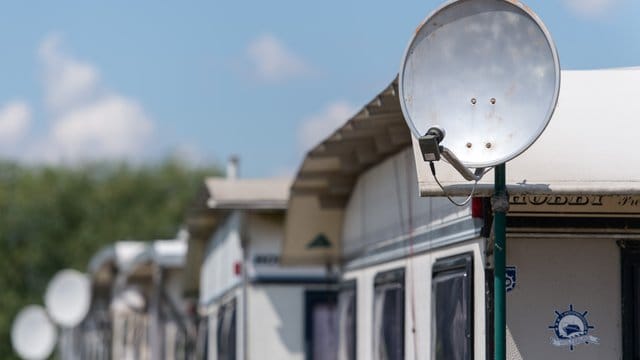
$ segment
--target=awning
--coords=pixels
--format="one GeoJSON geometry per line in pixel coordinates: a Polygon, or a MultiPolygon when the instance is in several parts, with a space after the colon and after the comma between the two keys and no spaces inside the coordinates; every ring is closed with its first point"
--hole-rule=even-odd
{"type": "Polygon", "coordinates": [[[88,272],[95,282],[99,284],[109,284],[113,285],[117,278],[123,278],[121,282],[133,274],[140,268],[152,263],[164,268],[178,268],[184,266],[186,251],[186,238],[180,238],[182,231],[177,239],[165,240],[157,240],[152,242],[134,241],[118,241],[111,245],[104,247],[91,258],[88,267],[88,272]]]}
{"type": "Polygon", "coordinates": [[[142,275],[143,276],[151,276],[153,267],[157,266],[164,269],[178,269],[184,267],[187,249],[186,236],[181,238],[179,233],[178,239],[162,240],[156,240],[148,244],[143,251],[139,253],[133,258],[120,268],[118,275],[117,281],[120,285],[124,285],[129,277],[142,275]]]}
{"type": "Polygon", "coordinates": [[[286,209],[286,205],[289,194],[289,189],[291,182],[289,179],[237,179],[217,178],[214,177],[205,179],[205,184],[209,194],[206,206],[211,209],[286,209]]]}
{"type": "Polygon", "coordinates": [[[212,177],[205,180],[199,194],[190,209],[186,217],[187,227],[189,235],[184,275],[185,283],[184,290],[186,294],[195,295],[199,289],[201,268],[206,250],[206,245],[212,234],[232,210],[248,210],[256,212],[282,212],[286,210],[291,180],[284,178],[260,179],[245,179],[212,177]]]}
{"type": "Polygon", "coordinates": [[[104,247],[91,258],[88,267],[88,273],[92,278],[94,283],[101,285],[112,285],[115,280],[114,276],[123,268],[129,267],[137,256],[147,251],[148,244],[143,242],[135,241],[119,241],[111,245],[104,247]]]}
{"type": "Polygon", "coordinates": [[[361,110],[323,141],[308,152],[293,182],[287,213],[282,261],[288,264],[326,264],[335,263],[340,260],[340,252],[344,209],[359,176],[374,165],[410,146],[411,136],[402,114],[397,93],[397,81],[395,80],[361,110]]]}

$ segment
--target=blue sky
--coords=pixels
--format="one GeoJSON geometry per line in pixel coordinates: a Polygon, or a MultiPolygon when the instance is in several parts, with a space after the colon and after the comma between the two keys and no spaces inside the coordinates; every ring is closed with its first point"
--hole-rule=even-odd
{"type": "MultiPolygon", "coordinates": [[[[148,162],[176,152],[189,161],[223,163],[230,154],[241,155],[241,174],[248,177],[293,174],[304,152],[344,121],[388,84],[397,72],[403,51],[416,27],[441,1],[333,1],[311,2],[293,1],[217,1],[203,2],[113,1],[100,3],[73,1],[44,2],[36,5],[18,1],[0,5],[0,43],[4,50],[0,59],[0,155],[28,162],[66,163],[105,158],[148,162]]],[[[564,69],[640,66],[640,0],[531,0],[526,3],[543,19],[555,39],[564,69]]]]}

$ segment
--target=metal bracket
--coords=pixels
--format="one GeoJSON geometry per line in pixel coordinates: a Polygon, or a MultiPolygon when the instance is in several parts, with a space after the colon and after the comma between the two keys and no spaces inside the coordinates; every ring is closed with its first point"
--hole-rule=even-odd
{"type": "Polygon", "coordinates": [[[446,134],[444,130],[438,126],[434,126],[429,129],[426,134],[418,139],[419,144],[422,155],[425,162],[439,161],[442,157],[446,159],[467,181],[479,181],[483,176],[486,173],[484,168],[477,168],[474,173],[461,162],[452,151],[445,147],[440,145],[446,134]]]}
{"type": "Polygon", "coordinates": [[[461,163],[461,161],[456,157],[454,153],[447,148],[441,145],[441,153],[444,158],[452,165],[465,180],[470,181],[478,181],[484,176],[485,172],[485,168],[476,168],[475,173],[461,163]]]}
{"type": "Polygon", "coordinates": [[[494,194],[491,198],[491,202],[492,210],[495,212],[502,212],[507,213],[509,209],[510,205],[509,204],[509,197],[507,192],[506,191],[502,193],[498,193],[494,194]]]}

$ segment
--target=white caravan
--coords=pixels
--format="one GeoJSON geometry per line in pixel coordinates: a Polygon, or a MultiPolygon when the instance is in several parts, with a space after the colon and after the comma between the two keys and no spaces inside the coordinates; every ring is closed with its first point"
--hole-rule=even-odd
{"type": "Polygon", "coordinates": [[[190,357],[193,345],[188,342],[194,337],[195,329],[187,308],[181,297],[183,280],[182,272],[186,254],[186,233],[181,231],[176,239],[147,242],[133,241],[120,241],[99,251],[90,261],[89,268],[94,293],[90,313],[78,328],[78,332],[82,335],[82,341],[77,342],[80,348],[78,353],[80,357],[88,359],[185,359],[190,357]]]}
{"type": "MultiPolygon", "coordinates": [[[[493,359],[492,266],[491,208],[492,172],[479,184],[471,204],[457,208],[444,197],[412,139],[401,112],[395,81],[346,123],[308,153],[293,182],[286,225],[282,261],[288,264],[333,264],[341,269],[339,301],[339,359],[493,359]],[[324,248],[308,248],[307,243],[322,234],[331,246],[324,248]]],[[[507,359],[631,359],[639,357],[640,314],[640,167],[635,163],[634,152],[640,115],[640,68],[585,71],[563,71],[559,105],[546,131],[526,153],[507,164],[507,181],[511,204],[507,224],[507,359]]],[[[446,195],[468,196],[473,188],[446,164],[437,163],[436,170],[446,195]]]]}
{"type": "MultiPolygon", "coordinates": [[[[314,359],[335,359],[336,340],[332,325],[335,321],[336,296],[333,284],[335,278],[328,276],[324,265],[284,268],[279,265],[283,232],[283,225],[290,184],[289,179],[239,179],[231,178],[206,178],[202,193],[187,219],[190,233],[187,276],[189,283],[186,290],[192,294],[198,293],[198,307],[201,320],[198,329],[198,358],[222,360],[249,359],[282,359],[303,360],[314,354],[314,359]]],[[[320,239],[310,246],[325,246],[320,239]]]]}

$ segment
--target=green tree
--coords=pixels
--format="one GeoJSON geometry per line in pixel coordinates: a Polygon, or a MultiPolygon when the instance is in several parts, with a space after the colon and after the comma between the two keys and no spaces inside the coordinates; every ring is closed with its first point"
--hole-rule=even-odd
{"type": "Polygon", "coordinates": [[[118,240],[147,240],[173,238],[182,222],[186,211],[204,177],[221,174],[217,167],[193,167],[182,164],[178,159],[171,158],[158,164],[134,166],[123,163],[97,163],[71,167],[29,166],[6,162],[0,163],[0,342],[0,359],[18,359],[10,345],[10,328],[14,317],[21,308],[29,304],[43,304],[43,297],[47,283],[56,272],[67,267],[85,271],[89,260],[99,249],[118,240]]]}

